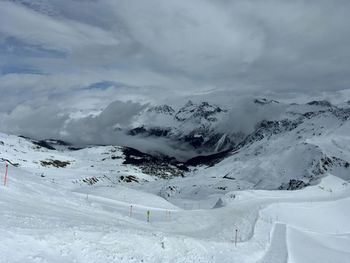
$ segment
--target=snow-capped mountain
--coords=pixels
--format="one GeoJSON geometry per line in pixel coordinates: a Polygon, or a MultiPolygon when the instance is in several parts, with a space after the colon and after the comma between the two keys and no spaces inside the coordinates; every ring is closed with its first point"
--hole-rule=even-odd
{"type": "Polygon", "coordinates": [[[152,113],[168,115],[173,115],[175,114],[175,110],[171,107],[167,105],[161,105],[157,106],[154,106],[147,109],[148,114],[149,113],[152,113]]]}
{"type": "Polygon", "coordinates": [[[270,100],[265,98],[261,98],[259,99],[254,99],[254,103],[262,105],[272,104],[276,103],[277,105],[279,102],[275,100],[270,100]]]}
{"type": "MultiPolygon", "coordinates": [[[[216,188],[221,193],[242,189],[296,189],[317,183],[326,173],[330,172],[346,180],[350,180],[350,149],[346,146],[349,142],[347,135],[350,129],[350,107],[338,107],[324,101],[314,101],[303,105],[294,104],[286,105],[285,111],[279,120],[264,120],[258,123],[253,131],[247,135],[234,138],[237,133],[228,134],[217,131],[217,124],[224,118],[228,111],[205,102],[198,104],[189,102],[177,111],[166,105],[156,106],[145,109],[139,117],[139,122],[152,119],[156,120],[130,130],[129,134],[133,136],[145,136],[167,138],[179,143],[188,143],[194,147],[211,149],[210,153],[202,154],[181,162],[173,157],[162,154],[152,155],[127,147],[95,146],[81,148],[59,140],[34,140],[24,137],[8,137],[10,141],[3,140],[1,146],[1,158],[19,166],[41,168],[54,166],[58,163],[69,163],[68,167],[78,166],[93,171],[112,170],[112,182],[120,182],[120,176],[115,176],[113,172],[128,169],[137,169],[140,179],[136,174],[134,181],[141,182],[146,178],[154,178],[150,181],[166,178],[167,180],[181,176],[180,185],[186,180],[190,181],[205,177],[198,192],[216,188]]],[[[255,100],[259,107],[264,107],[277,101],[255,100]]],[[[178,189],[182,188],[171,180],[167,184],[178,189]]]]}
{"type": "MultiPolygon", "coordinates": [[[[287,253],[303,262],[304,256],[315,257],[298,246],[301,240],[313,245],[313,251],[326,251],[338,262],[347,262],[349,254],[347,249],[349,241],[345,237],[350,229],[348,218],[350,170],[350,106],[335,106],[321,101],[300,105],[296,104],[286,105],[284,113],[279,119],[260,121],[253,130],[230,149],[207,155],[199,155],[182,163],[173,157],[161,155],[154,156],[129,147],[111,146],[92,146],[80,148],[60,140],[38,140],[12,135],[0,134],[0,168],[8,174],[0,192],[1,225],[0,230],[5,245],[0,245],[0,254],[5,262],[35,262],[50,259],[59,262],[73,259],[78,262],[147,262],[168,261],[178,262],[179,255],[188,262],[230,262],[234,258],[241,262],[274,262],[275,254],[287,253]]],[[[187,122],[192,124],[193,118],[207,124],[216,122],[212,117],[225,111],[193,116],[200,107],[215,109],[202,104],[188,105],[185,120],[178,122],[185,126],[187,122]]],[[[165,106],[146,110],[143,114],[166,116],[173,120],[178,112],[165,106]]],[[[268,107],[269,103],[256,103],[261,107],[268,107]]],[[[160,134],[147,136],[169,136],[160,134]]]]}
{"type": "Polygon", "coordinates": [[[204,125],[206,124],[206,122],[210,123],[218,121],[218,118],[220,118],[220,113],[225,112],[227,112],[219,107],[220,106],[211,105],[207,102],[203,102],[199,104],[195,104],[190,100],[181,108],[179,110],[176,114],[175,117],[178,121],[185,122],[189,122],[198,123],[204,125]]]}
{"type": "Polygon", "coordinates": [[[133,136],[144,136],[163,137],[175,142],[173,143],[183,144],[200,153],[213,153],[228,149],[232,146],[228,135],[216,129],[216,125],[221,121],[227,112],[227,110],[222,109],[218,106],[209,104],[208,102],[204,102],[196,104],[189,100],[183,107],[176,111],[171,107],[167,105],[162,105],[150,107],[140,114],[135,122],[134,127],[127,132],[133,136]]]}
{"type": "MultiPolygon", "coordinates": [[[[279,117],[272,120],[262,118],[258,121],[253,129],[247,133],[235,129],[235,127],[246,120],[234,119],[230,119],[230,115],[235,110],[229,109],[224,109],[216,105],[212,105],[206,102],[196,104],[191,101],[187,102],[184,106],[177,110],[167,105],[155,106],[147,109],[139,115],[132,129],[128,130],[128,134],[134,136],[165,138],[169,140],[175,145],[183,145],[194,151],[199,155],[208,155],[230,150],[237,150],[248,144],[276,134],[285,134],[290,131],[296,129],[307,121],[311,122],[317,119],[317,116],[323,116],[325,122],[334,118],[346,122],[348,117],[349,111],[347,106],[335,106],[327,101],[314,101],[304,104],[284,104],[274,100],[269,100],[264,99],[254,99],[253,104],[249,107],[254,107],[254,109],[246,109],[250,111],[262,112],[266,109],[278,105],[278,109],[283,112],[279,117]],[[228,122],[231,129],[222,129],[223,123],[227,126],[228,122]]],[[[315,126],[315,131],[305,136],[314,136],[321,131],[317,131],[315,126]]],[[[319,129],[322,130],[324,125],[320,125],[319,129]]]]}
{"type": "Polygon", "coordinates": [[[165,189],[176,189],[176,191],[166,191],[166,195],[173,196],[179,194],[192,195],[194,190],[198,195],[211,195],[214,188],[218,194],[243,189],[281,189],[294,190],[318,183],[321,178],[327,174],[331,173],[345,180],[350,181],[350,151],[348,134],[350,130],[350,108],[342,108],[323,102],[313,102],[303,105],[287,105],[285,113],[280,120],[269,121],[265,120],[256,125],[256,129],[230,150],[217,154],[196,157],[187,161],[188,165],[198,166],[191,174],[180,181],[171,181],[165,189]],[[207,178],[199,183],[198,178],[207,178]]]}

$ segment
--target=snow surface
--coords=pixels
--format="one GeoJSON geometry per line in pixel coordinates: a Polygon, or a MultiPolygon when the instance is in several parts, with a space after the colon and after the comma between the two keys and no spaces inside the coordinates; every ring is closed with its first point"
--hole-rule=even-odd
{"type": "MultiPolygon", "coordinates": [[[[38,177],[19,168],[11,167],[9,171],[9,185],[1,187],[0,196],[1,221],[0,232],[0,262],[346,262],[350,256],[350,224],[349,220],[350,190],[349,184],[331,174],[323,179],[320,185],[314,186],[294,192],[288,191],[240,191],[233,199],[231,194],[224,195],[226,206],[216,209],[206,209],[184,210],[175,206],[156,196],[124,187],[90,187],[73,189],[67,184],[43,181],[38,177]],[[238,232],[237,245],[233,242],[236,228],[238,232]],[[150,223],[146,218],[146,211],[150,210],[150,223]],[[133,209],[130,217],[130,207],[132,203],[133,209]]],[[[3,163],[0,168],[4,169],[3,163]]]]}
{"type": "Polygon", "coordinates": [[[113,146],[97,146],[74,151],[62,149],[58,151],[40,148],[24,138],[0,134],[0,173],[4,173],[6,160],[10,161],[7,186],[0,184],[0,262],[194,262],[267,262],[271,263],[284,262],[350,262],[350,200],[349,169],[336,165],[321,175],[312,185],[301,190],[291,191],[276,190],[283,183],[293,178],[303,180],[309,176],[311,169],[327,156],[349,161],[349,123],[327,116],[319,116],[282,135],[277,134],[252,143],[213,167],[199,167],[186,174],[185,178],[160,179],[145,173],[138,167],[123,164],[123,156],[121,148],[113,146]],[[126,182],[120,178],[134,176],[139,182],[126,182]],[[69,163],[64,167],[54,167],[54,160],[69,163]],[[146,218],[149,210],[149,222],[146,218]]]}

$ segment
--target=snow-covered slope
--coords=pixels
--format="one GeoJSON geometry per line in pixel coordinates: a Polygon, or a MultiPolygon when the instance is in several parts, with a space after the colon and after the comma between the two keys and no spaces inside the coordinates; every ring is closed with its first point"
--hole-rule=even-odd
{"type": "MultiPolygon", "coordinates": [[[[195,199],[197,206],[191,211],[189,204],[184,210],[155,195],[119,186],[114,187],[100,186],[77,186],[73,189],[67,180],[47,181],[20,168],[11,167],[9,171],[9,181],[6,187],[1,186],[0,196],[1,224],[0,262],[273,262],[280,262],[288,258],[291,262],[310,262],[317,256],[318,262],[347,262],[349,255],[349,231],[348,210],[343,208],[350,206],[350,189],[348,184],[339,178],[329,175],[318,185],[295,192],[288,191],[250,191],[232,192],[220,197],[224,200],[221,208],[213,209],[205,209],[206,203],[195,199]],[[147,222],[147,211],[150,211],[150,218],[147,222]],[[333,222],[330,227],[328,222],[333,222]]],[[[4,165],[0,165],[0,169],[4,170],[4,165]]],[[[73,178],[78,175],[70,174],[73,178]]]]}
{"type": "MultiPolygon", "coordinates": [[[[98,185],[102,184],[108,186],[123,183],[128,183],[150,181],[154,180],[158,178],[158,173],[162,172],[161,166],[152,176],[142,172],[142,168],[127,164],[127,160],[133,160],[134,153],[127,154],[127,148],[112,146],[94,146],[80,149],[67,145],[57,144],[57,140],[53,145],[53,140],[39,141],[35,141],[20,137],[0,134],[0,160],[7,161],[14,166],[19,167],[34,174],[45,181],[64,181],[68,184],[77,185],[83,184],[94,185],[98,185]]],[[[135,160],[140,160],[140,156],[135,156],[135,160]]],[[[150,169],[153,163],[150,163],[150,169]]]]}
{"type": "MultiPolygon", "coordinates": [[[[57,140],[36,141],[12,135],[0,134],[0,171],[5,172],[5,162],[9,163],[7,186],[0,185],[0,237],[0,262],[273,262],[347,262],[350,255],[349,233],[350,229],[348,207],[350,203],[350,136],[349,107],[337,107],[325,103],[313,102],[305,105],[289,105],[279,120],[266,120],[259,123],[254,130],[230,150],[216,155],[201,156],[183,163],[169,157],[149,155],[130,148],[114,146],[93,146],[81,149],[57,140]]],[[[169,108],[160,107],[152,110],[172,118],[177,114],[169,108]]],[[[258,103],[261,107],[274,103],[266,100],[258,103]]]]}

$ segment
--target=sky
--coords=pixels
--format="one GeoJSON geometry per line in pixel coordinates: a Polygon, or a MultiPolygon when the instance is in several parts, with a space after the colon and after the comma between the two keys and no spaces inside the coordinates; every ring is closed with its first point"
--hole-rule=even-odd
{"type": "Polygon", "coordinates": [[[143,1],[123,0],[0,0],[0,124],[11,132],[20,120],[9,121],[20,112],[35,115],[38,111],[49,112],[58,118],[69,112],[77,109],[89,111],[106,108],[113,101],[131,102],[124,105],[168,103],[174,105],[179,105],[189,98],[196,100],[211,100],[219,104],[232,105],[243,96],[264,97],[288,101],[307,101],[313,99],[326,99],[336,102],[350,99],[349,85],[350,81],[350,1],[346,0],[215,0],[183,0],[175,1],[153,0],[143,1]]]}

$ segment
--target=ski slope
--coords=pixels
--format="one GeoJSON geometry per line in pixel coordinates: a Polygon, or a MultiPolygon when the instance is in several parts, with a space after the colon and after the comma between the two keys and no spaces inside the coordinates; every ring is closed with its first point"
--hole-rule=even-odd
{"type": "MultiPolygon", "coordinates": [[[[170,203],[158,196],[126,187],[90,186],[72,188],[71,184],[58,183],[50,180],[44,181],[35,174],[10,166],[8,186],[1,186],[0,197],[1,222],[0,229],[0,262],[272,262],[347,262],[350,257],[350,210],[346,209],[350,204],[350,188],[348,183],[337,177],[329,175],[321,180],[320,184],[296,191],[276,191],[250,190],[231,193],[222,196],[223,206],[215,209],[203,209],[185,210],[170,203]],[[234,241],[236,228],[238,231],[237,246],[234,241]],[[146,212],[150,210],[150,222],[147,222],[146,212]],[[134,206],[130,216],[130,205],[134,206]]],[[[0,169],[5,170],[3,162],[0,169]]]]}

